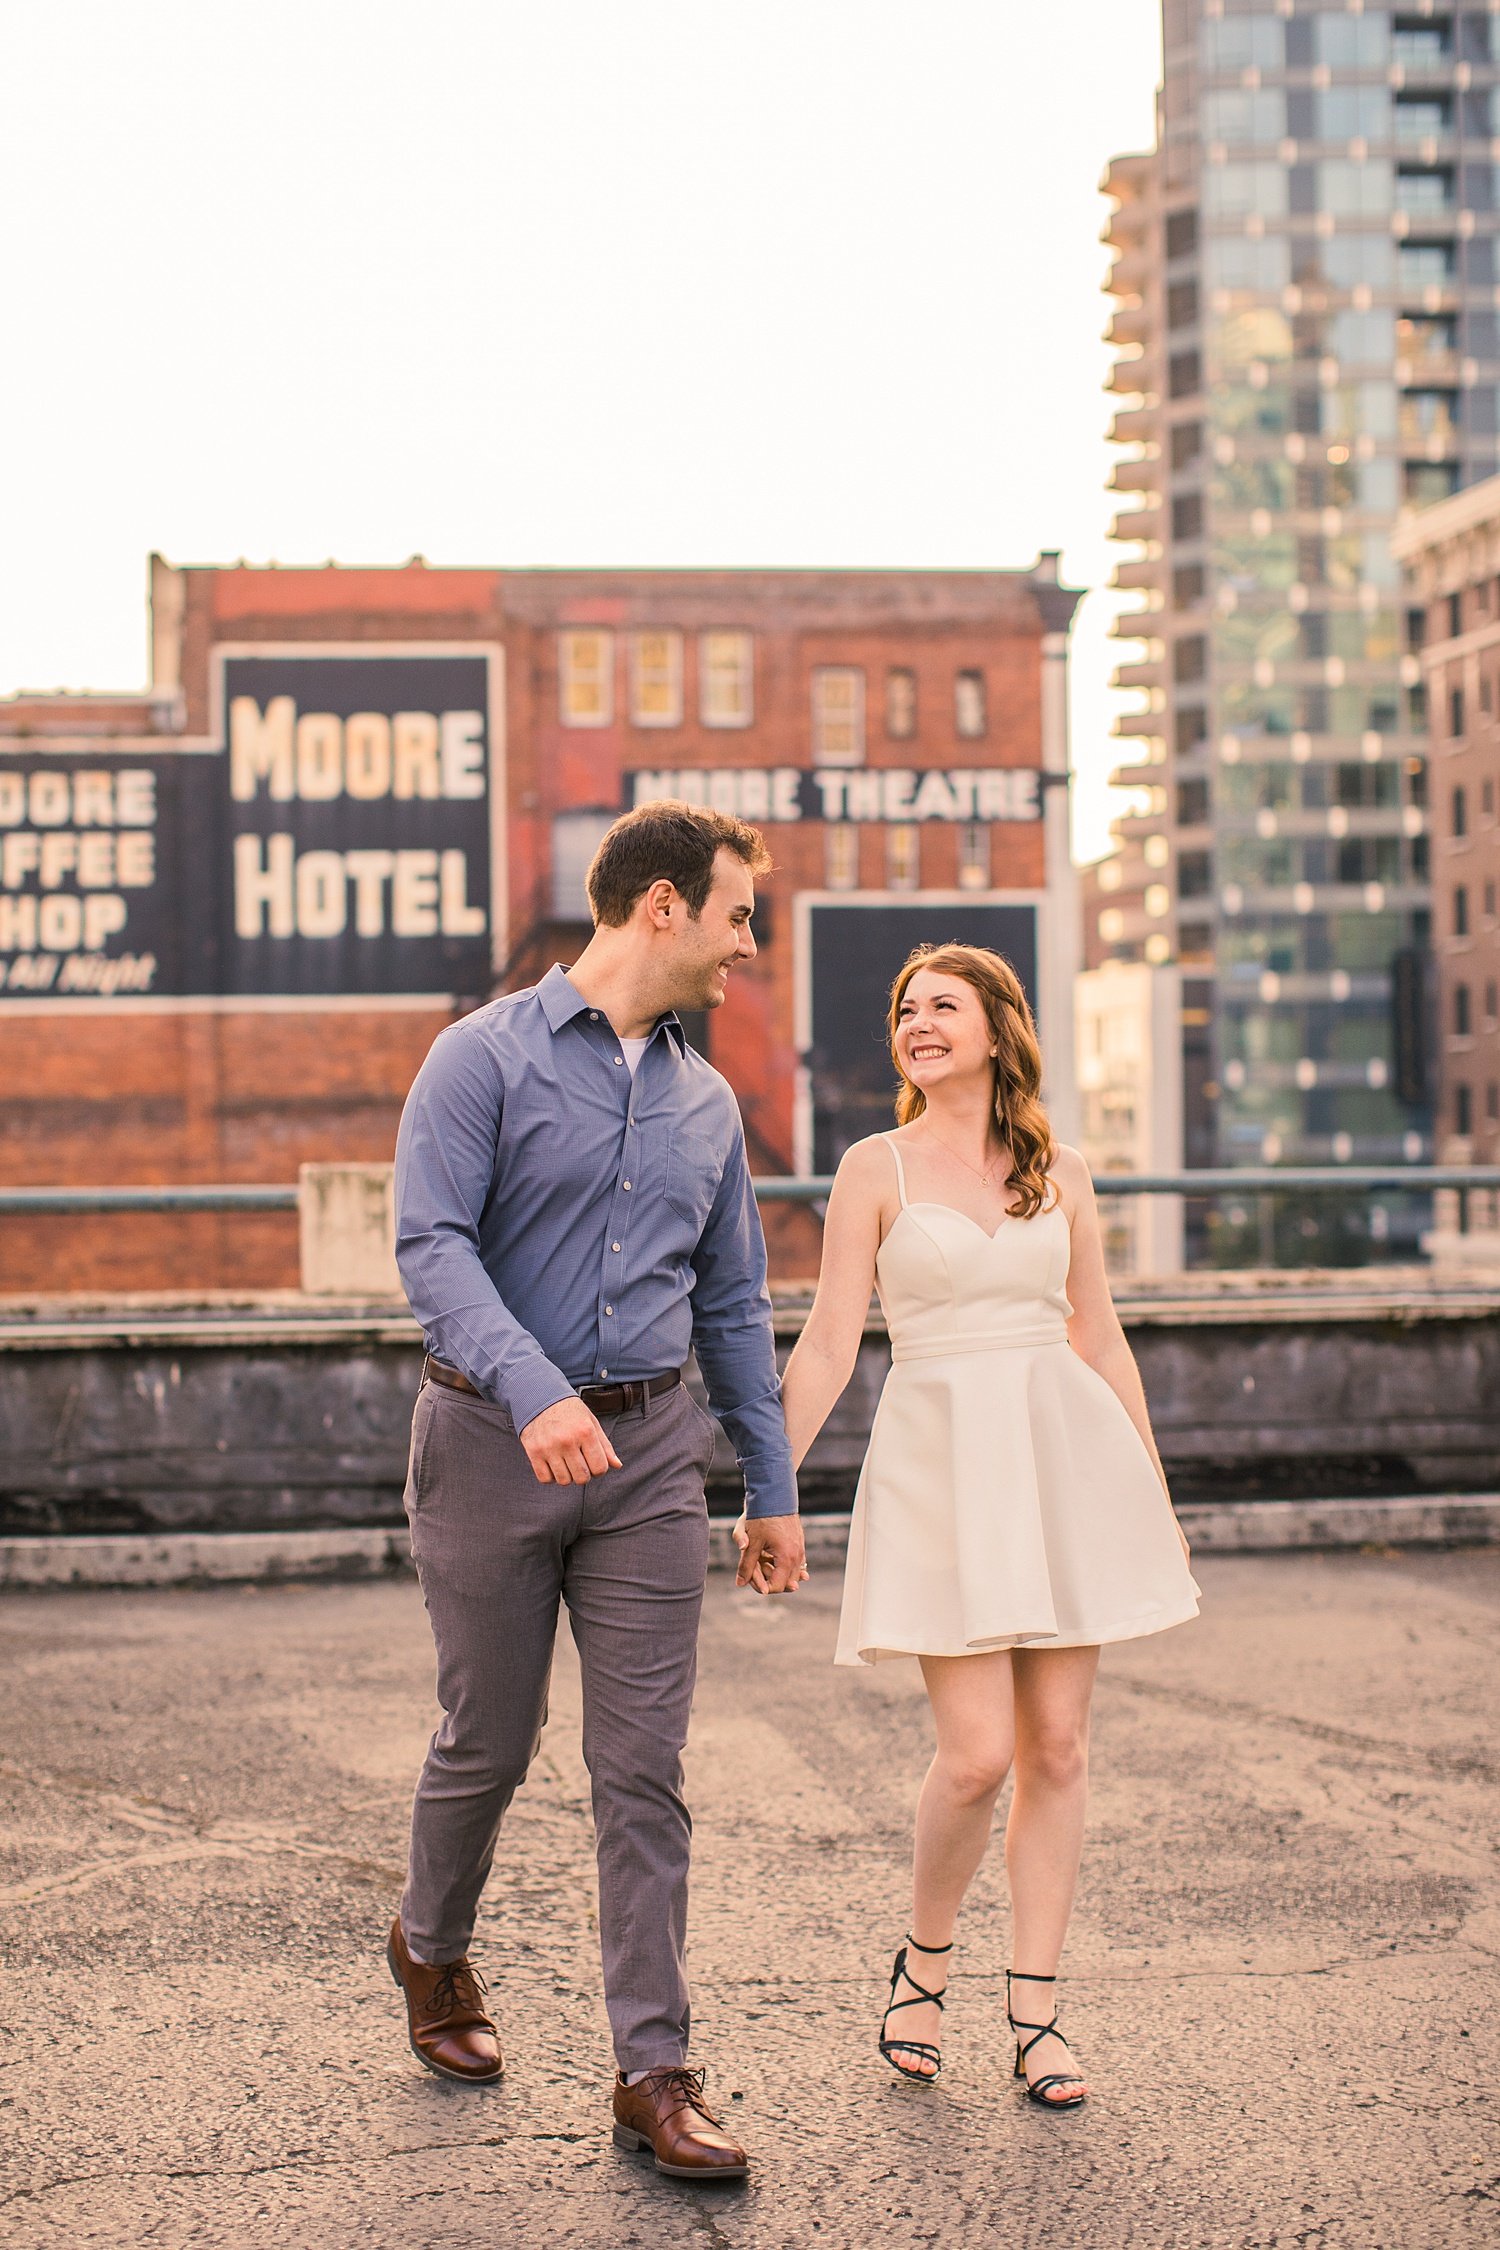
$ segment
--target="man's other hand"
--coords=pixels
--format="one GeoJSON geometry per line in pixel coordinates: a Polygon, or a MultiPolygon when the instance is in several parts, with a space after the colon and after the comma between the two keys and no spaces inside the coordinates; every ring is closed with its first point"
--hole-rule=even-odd
{"type": "Polygon", "coordinates": [[[799,1515],[748,1519],[743,1515],[734,1527],[733,1536],[740,1553],[736,1577],[736,1587],[751,1586],[760,1594],[790,1592],[807,1579],[803,1526],[799,1515]]]}
{"type": "Polygon", "coordinates": [[[557,1402],[530,1421],[520,1432],[520,1439],[538,1481],[544,1484],[580,1485],[623,1465],[593,1413],[575,1396],[557,1402]]]}

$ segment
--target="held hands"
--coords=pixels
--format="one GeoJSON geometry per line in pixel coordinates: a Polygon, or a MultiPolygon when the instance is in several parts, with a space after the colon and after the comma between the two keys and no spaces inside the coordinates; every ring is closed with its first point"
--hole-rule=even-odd
{"type": "Polygon", "coordinates": [[[740,1554],[735,1587],[752,1586],[760,1595],[793,1591],[810,1576],[805,1566],[805,1540],[800,1516],[794,1515],[748,1519],[743,1514],[733,1528],[733,1537],[740,1554]]]}
{"type": "Polygon", "coordinates": [[[519,1435],[538,1482],[562,1485],[582,1484],[623,1465],[593,1413],[575,1396],[558,1401],[524,1426],[519,1435]]]}

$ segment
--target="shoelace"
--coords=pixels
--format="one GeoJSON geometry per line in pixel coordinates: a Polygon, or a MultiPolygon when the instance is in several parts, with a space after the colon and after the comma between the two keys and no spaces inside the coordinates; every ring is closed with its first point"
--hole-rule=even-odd
{"type": "Polygon", "coordinates": [[[648,2072],[640,2084],[663,2091],[674,2090],[679,2098],[662,2112],[663,2116],[670,2116],[685,2108],[692,2108],[715,2126],[721,2122],[709,2108],[704,2097],[707,2072],[705,2068],[693,2070],[683,2066],[674,2069],[648,2072]]]}
{"type": "Polygon", "coordinates": [[[480,2013],[480,1996],[487,1994],[487,1985],[482,1975],[465,1961],[446,1965],[423,2006],[424,2016],[433,2017],[448,2014],[462,2004],[480,2013]]]}

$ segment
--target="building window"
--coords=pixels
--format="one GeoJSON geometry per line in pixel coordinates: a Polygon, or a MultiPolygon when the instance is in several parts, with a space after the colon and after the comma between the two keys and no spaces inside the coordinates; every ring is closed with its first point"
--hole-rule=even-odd
{"type": "Polygon", "coordinates": [[[701,723],[707,728],[737,728],[751,725],[753,717],[753,636],[747,631],[707,631],[699,635],[699,703],[701,723]]]}
{"type": "Polygon", "coordinates": [[[1406,461],[1403,470],[1404,498],[1413,505],[1425,506],[1451,496],[1457,489],[1457,464],[1450,462],[1430,462],[1406,461]]]}
{"type": "Polygon", "coordinates": [[[1398,140],[1410,142],[1441,137],[1452,129],[1452,101],[1446,94],[1397,94],[1394,104],[1395,133],[1398,140]]]}
{"type": "Polygon", "coordinates": [[[1493,779],[1487,777],[1482,784],[1481,795],[1481,804],[1484,817],[1488,820],[1493,819],[1495,808],[1495,796],[1493,779]]]}
{"type": "Polygon", "coordinates": [[[1169,328],[1190,327],[1198,318],[1198,292],[1196,283],[1190,279],[1170,284],[1167,294],[1167,318],[1169,328]]]}
{"type": "Polygon", "coordinates": [[[859,856],[859,830],[852,823],[829,823],[825,829],[825,886],[830,889],[852,889],[858,886],[859,856]]]}
{"type": "Polygon", "coordinates": [[[1454,1006],[1453,1028],[1455,1036],[1467,1038],[1472,1032],[1470,989],[1466,983],[1459,983],[1454,988],[1453,996],[1454,1006]]]}
{"type": "Polygon", "coordinates": [[[1192,609],[1202,603],[1206,593],[1206,573],[1202,564],[1191,564],[1173,573],[1173,606],[1180,610],[1192,609]]]}
{"type": "Polygon", "coordinates": [[[1462,688],[1453,688],[1449,695],[1449,734],[1454,737],[1461,736],[1464,731],[1464,696],[1462,688]]]}
{"type": "Polygon", "coordinates": [[[1195,350],[1171,355],[1168,365],[1168,395],[1173,398],[1188,396],[1198,392],[1202,387],[1200,354],[1195,350]]]}
{"type": "Polygon", "coordinates": [[[889,739],[904,740],[913,738],[917,731],[917,687],[915,670],[907,667],[894,667],[887,671],[885,689],[885,730],[889,739]]]}
{"type": "Polygon", "coordinates": [[[1168,259],[1175,259],[1189,255],[1196,249],[1198,238],[1197,210],[1186,210],[1168,215],[1166,223],[1166,248],[1168,259]]]}
{"type": "Polygon", "coordinates": [[[1452,792],[1452,835],[1456,839],[1464,838],[1467,834],[1466,792],[1462,786],[1455,786],[1452,792]]]}
{"type": "Polygon", "coordinates": [[[1448,637],[1459,637],[1463,629],[1461,592],[1452,592],[1447,598],[1448,628],[1448,637]]]}
{"type": "Polygon", "coordinates": [[[1207,641],[1203,636],[1196,635],[1179,639],[1175,644],[1173,654],[1173,677],[1176,684],[1192,684],[1205,678],[1207,641]]]}
{"type": "Polygon", "coordinates": [[[987,725],[985,683],[983,672],[976,670],[960,670],[955,676],[955,726],[957,735],[964,739],[978,739],[984,736],[987,725]]]}
{"type": "Polygon", "coordinates": [[[1449,211],[1455,207],[1454,172],[1448,167],[1410,168],[1401,167],[1396,173],[1396,203],[1398,210],[1410,214],[1429,214],[1449,211]]]}
{"type": "Polygon", "coordinates": [[[864,671],[859,667],[815,667],[812,676],[813,754],[815,763],[835,765],[863,764],[865,753],[864,671]]]}
{"type": "Polygon", "coordinates": [[[1409,14],[1398,19],[1392,31],[1391,54],[1397,63],[1434,66],[1443,62],[1452,52],[1452,25],[1450,19],[1444,18],[1423,23],[1409,14]]]}
{"type": "Polygon", "coordinates": [[[1198,422],[1174,424],[1170,434],[1170,459],[1172,470],[1178,472],[1185,470],[1201,456],[1203,448],[1203,425],[1198,422]]]}
{"type": "Polygon", "coordinates": [[[682,635],[676,631],[637,631],[630,636],[630,717],[638,727],[676,727],[682,723],[682,635]]]}
{"type": "Polygon", "coordinates": [[[1202,536],[1204,519],[1202,494],[1190,493],[1175,498],[1172,503],[1171,520],[1173,538],[1181,541],[1195,540],[1202,536]]]}
{"type": "Polygon", "coordinates": [[[1486,922],[1493,922],[1496,916],[1496,886],[1493,878],[1485,881],[1483,896],[1483,909],[1486,922]]]}
{"type": "Polygon", "coordinates": [[[983,823],[964,823],[960,828],[958,863],[958,886],[964,889],[988,889],[991,880],[989,827],[983,823]]]}
{"type": "Polygon", "coordinates": [[[1469,932],[1468,892],[1466,886],[1459,885],[1454,888],[1452,903],[1453,909],[1453,934],[1457,937],[1468,937],[1469,932]]]}
{"type": "Polygon", "coordinates": [[[551,914],[558,921],[587,923],[591,918],[586,889],[586,874],[604,834],[618,816],[616,812],[584,810],[556,815],[552,823],[551,879],[551,914]]]}
{"type": "Polygon", "coordinates": [[[1429,287],[1447,287],[1456,273],[1456,255],[1452,244],[1447,242],[1416,242],[1409,240],[1398,244],[1398,280],[1403,289],[1419,290],[1429,287]]]}
{"type": "Polygon", "coordinates": [[[1454,1086],[1454,1099],[1455,1129],[1460,1136],[1468,1136],[1472,1131],[1472,1094],[1469,1085],[1460,1083],[1454,1086]]]}
{"type": "Polygon", "coordinates": [[[1183,757],[1190,755],[1205,743],[1208,731],[1206,710],[1200,707],[1190,706],[1176,711],[1174,723],[1174,742],[1177,755],[1183,757]]]}
{"type": "Polygon", "coordinates": [[[572,629],[559,634],[560,717],[565,727],[607,727],[613,720],[613,641],[610,632],[572,629]]]}
{"type": "Polygon", "coordinates": [[[1486,1121],[1493,1125],[1500,1121],[1500,1083],[1491,1080],[1486,1087],[1486,1121]]]}
{"type": "Polygon", "coordinates": [[[890,825],[886,830],[887,887],[893,890],[917,889],[920,877],[920,828],[914,822],[890,825]]]}
{"type": "Polygon", "coordinates": [[[1500,1014],[1500,988],[1494,980],[1489,980],[1485,987],[1485,1019],[1488,1027],[1493,1027],[1500,1014]]]}

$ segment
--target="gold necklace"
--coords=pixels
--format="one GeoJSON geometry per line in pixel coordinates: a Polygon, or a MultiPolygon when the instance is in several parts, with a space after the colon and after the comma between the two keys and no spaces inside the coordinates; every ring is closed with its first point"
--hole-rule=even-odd
{"type": "Polygon", "coordinates": [[[1003,1149],[1000,1155],[982,1172],[973,1166],[955,1150],[929,1125],[929,1134],[952,1156],[981,1180],[982,1184],[988,1185],[992,1174],[998,1165],[1009,1152],[1003,1149]]]}

